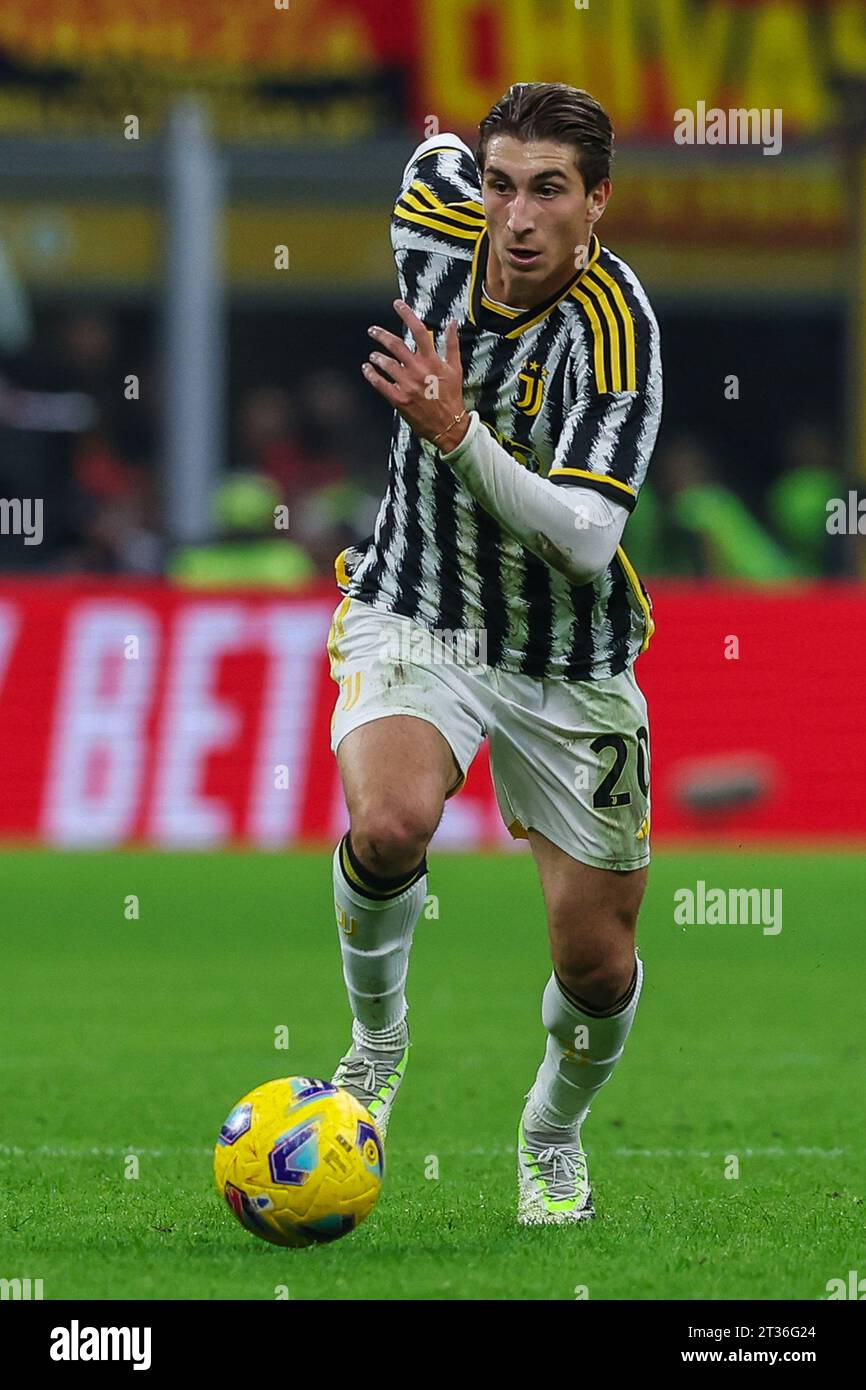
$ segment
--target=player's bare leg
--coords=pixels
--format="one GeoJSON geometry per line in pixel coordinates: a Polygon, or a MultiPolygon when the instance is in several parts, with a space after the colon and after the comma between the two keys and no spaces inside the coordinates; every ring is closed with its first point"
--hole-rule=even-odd
{"type": "Polygon", "coordinates": [[[545,1056],[527,1100],[518,1134],[519,1217],[526,1225],[579,1220],[593,1216],[592,1195],[579,1131],[597,1091],[609,1078],[623,1050],[636,1011],[644,972],[634,949],[637,918],[646,883],[647,869],[621,873],[583,865],[535,830],[528,831],[541,882],[547,911],[553,972],[543,994],[542,1015],[548,1034],[545,1056]]]}
{"type": "Polygon", "coordinates": [[[446,796],[458,784],[461,774],[448,741],[430,722],[404,714],[375,719],[348,733],[339,744],[337,754],[351,826],[334,855],[334,892],[345,979],[353,1014],[353,1044],[340,1063],[332,1079],[356,1096],[372,1114],[384,1136],[391,1110],[407,1062],[409,1041],[405,988],[413,931],[427,894],[426,848],[441,818],[446,796]]]}
{"type": "Polygon", "coordinates": [[[401,874],[418,865],[441,818],[445,799],[460,777],[460,771],[448,741],[429,721],[411,716],[394,715],[370,721],[346,735],[338,747],[337,755],[350,822],[350,832],[354,851],[372,874],[388,877],[401,874]]]}

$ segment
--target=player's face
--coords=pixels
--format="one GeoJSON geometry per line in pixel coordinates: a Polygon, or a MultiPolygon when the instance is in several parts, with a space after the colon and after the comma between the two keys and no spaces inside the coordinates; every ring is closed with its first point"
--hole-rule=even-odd
{"type": "Polygon", "coordinates": [[[519,308],[542,300],[574,276],[576,247],[587,245],[593,224],[602,215],[611,187],[606,179],[588,194],[576,163],[575,146],[548,140],[524,142],[511,135],[496,135],[488,141],[483,180],[483,197],[491,249],[488,277],[488,292],[519,308]]]}

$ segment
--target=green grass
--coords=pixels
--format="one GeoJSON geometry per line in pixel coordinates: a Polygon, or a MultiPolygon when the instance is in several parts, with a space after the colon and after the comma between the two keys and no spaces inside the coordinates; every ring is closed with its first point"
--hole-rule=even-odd
{"type": "Polygon", "coordinates": [[[329,1075],[349,1035],[327,855],[22,854],[0,857],[2,996],[0,1015],[0,1277],[42,1278],[49,1298],[273,1299],[282,1284],[291,1298],[572,1299],[581,1284],[593,1299],[822,1298],[828,1279],[866,1268],[863,1011],[865,858],[852,855],[658,854],[640,924],[646,988],[627,1053],[584,1128],[599,1219],[571,1229],[520,1230],[515,1223],[514,1141],[519,1111],[543,1050],[539,997],[549,972],[542,904],[529,857],[433,855],[429,892],[438,894],[440,917],[419,922],[410,978],[413,1052],[389,1136],[387,1182],[377,1209],[359,1231],[332,1246],[287,1252],[256,1241],[235,1222],[212,1188],[210,1146],[234,1100],[261,1080],[292,1073],[329,1075]],[[782,887],[785,925],[777,937],[750,926],[675,926],[672,893],[700,878],[713,886],[782,887]],[[124,899],[139,895],[140,920],[125,920],[124,899]],[[274,1050],[274,1029],[290,1029],[290,1051],[274,1050]],[[139,1154],[139,1179],[123,1176],[128,1154],[139,1154]],[[740,1178],[724,1177],[726,1155],[739,1156],[740,1178]],[[438,1160],[439,1181],[425,1177],[431,1155],[438,1160]]]}

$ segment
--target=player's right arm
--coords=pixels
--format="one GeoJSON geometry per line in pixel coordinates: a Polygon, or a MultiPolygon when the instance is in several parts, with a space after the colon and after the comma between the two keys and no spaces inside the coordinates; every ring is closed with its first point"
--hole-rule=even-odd
{"type": "Polygon", "coordinates": [[[485,225],[478,169],[469,147],[456,135],[442,134],[421,142],[407,163],[391,218],[391,235],[400,295],[437,335],[454,311],[464,290],[473,255],[485,225]]]}
{"type": "Polygon", "coordinates": [[[472,152],[461,138],[453,134],[442,134],[427,139],[416,148],[405,167],[391,222],[391,240],[399,270],[406,256],[416,253],[426,257],[433,255],[470,261],[484,224],[484,215],[478,170],[472,152]]]}

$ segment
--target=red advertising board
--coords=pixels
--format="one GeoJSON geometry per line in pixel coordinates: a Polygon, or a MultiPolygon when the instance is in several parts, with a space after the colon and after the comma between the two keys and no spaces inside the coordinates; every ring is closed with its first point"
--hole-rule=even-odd
{"type": "MultiPolygon", "coordinates": [[[[345,812],[328,733],[335,692],[324,647],[337,593],[328,587],[297,597],[239,594],[196,596],[161,585],[6,580],[0,586],[0,757],[4,771],[0,837],[66,846],[114,846],[138,841],[164,847],[214,847],[236,843],[275,848],[296,843],[333,843],[345,827],[345,812]]],[[[846,841],[866,838],[866,592],[854,585],[813,585],[781,592],[653,584],[658,633],[636,670],[651,703],[654,841],[734,839],[735,844],[805,838],[846,841]]],[[[440,849],[511,845],[498,814],[483,750],[460,794],[449,802],[435,842],[440,849]]]]}

